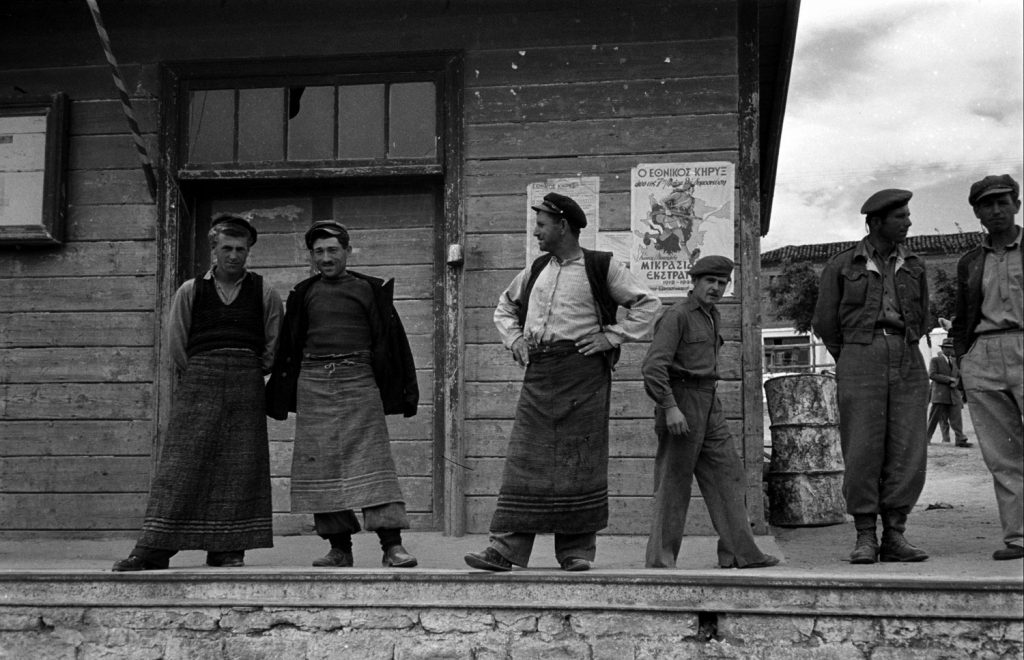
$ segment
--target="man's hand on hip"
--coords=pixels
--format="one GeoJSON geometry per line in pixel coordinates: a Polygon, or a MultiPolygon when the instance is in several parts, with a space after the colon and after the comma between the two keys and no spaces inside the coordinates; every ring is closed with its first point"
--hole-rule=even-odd
{"type": "Polygon", "coordinates": [[[576,342],[576,346],[582,354],[588,356],[602,352],[610,350],[614,347],[603,332],[597,332],[583,338],[576,342]]]}
{"type": "Polygon", "coordinates": [[[511,350],[514,359],[517,364],[525,368],[529,363],[529,351],[527,343],[523,337],[519,337],[512,345],[511,350]]]}

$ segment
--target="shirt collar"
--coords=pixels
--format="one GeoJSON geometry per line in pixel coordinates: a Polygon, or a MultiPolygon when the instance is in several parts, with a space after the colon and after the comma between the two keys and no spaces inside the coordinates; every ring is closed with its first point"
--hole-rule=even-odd
{"type": "MultiPolygon", "coordinates": [[[[1022,229],[1019,225],[1015,225],[1017,232],[1013,241],[1005,246],[1005,250],[1012,250],[1019,247],[1022,235],[1022,229]]],[[[992,251],[991,238],[989,234],[985,233],[982,239],[982,247],[988,251],[992,251]]]]}
{"type": "MultiPolygon", "coordinates": [[[[863,258],[866,262],[866,269],[873,272],[880,273],[875,258],[876,254],[882,262],[883,260],[867,236],[858,243],[853,256],[863,258]]],[[[912,255],[901,243],[897,243],[888,258],[895,259],[895,263],[894,272],[899,270],[903,266],[907,258],[912,255]]]]}
{"type": "MultiPolygon", "coordinates": [[[[214,265],[204,274],[203,278],[208,280],[214,278],[215,273],[216,265],[214,265]]],[[[240,277],[236,281],[231,283],[232,285],[236,285],[242,282],[250,272],[246,269],[240,277]]]]}

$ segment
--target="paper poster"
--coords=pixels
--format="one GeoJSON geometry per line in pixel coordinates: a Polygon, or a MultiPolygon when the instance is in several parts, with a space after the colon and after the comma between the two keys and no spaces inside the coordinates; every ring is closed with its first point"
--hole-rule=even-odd
{"type": "MultiPolygon", "coordinates": [[[[735,253],[734,204],[734,164],[730,162],[700,162],[696,163],[662,163],[640,164],[631,170],[631,227],[632,233],[631,270],[647,284],[655,294],[664,297],[683,297],[690,291],[691,283],[687,271],[700,256],[721,255],[733,258],[735,253]]],[[[733,285],[725,293],[732,296],[733,285]]]]}
{"type": "Polygon", "coordinates": [[[537,213],[530,207],[540,204],[547,193],[556,192],[572,198],[581,208],[587,219],[587,226],[580,231],[580,246],[589,249],[596,249],[599,224],[599,199],[600,177],[551,178],[543,182],[532,183],[527,186],[526,227],[526,265],[529,266],[541,253],[533,234],[536,223],[537,213]]]}

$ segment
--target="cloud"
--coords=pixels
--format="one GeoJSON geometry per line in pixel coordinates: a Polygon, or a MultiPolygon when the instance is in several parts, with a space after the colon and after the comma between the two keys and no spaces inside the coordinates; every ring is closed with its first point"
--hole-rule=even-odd
{"type": "Polygon", "coordinates": [[[1020,172],[1024,125],[1024,60],[1020,43],[1024,37],[1024,11],[1019,0],[869,1],[853,3],[803,2],[781,146],[770,233],[763,240],[764,250],[785,245],[845,240],[863,235],[863,221],[858,211],[864,199],[879,188],[896,187],[916,191],[911,211],[918,225],[914,204],[930,210],[926,228],[955,230],[966,209],[954,200],[964,196],[971,182],[990,172],[1020,172]]]}

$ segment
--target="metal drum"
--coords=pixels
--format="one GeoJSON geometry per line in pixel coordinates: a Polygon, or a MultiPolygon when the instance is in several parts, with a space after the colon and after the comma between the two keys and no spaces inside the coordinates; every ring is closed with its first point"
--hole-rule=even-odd
{"type": "Polygon", "coordinates": [[[838,427],[838,411],[835,377],[819,374],[797,374],[768,379],[764,384],[771,423],[772,455],[767,476],[767,492],[770,505],[770,523],[779,526],[822,526],[845,522],[845,503],[842,491],[844,469],[838,427]]]}

